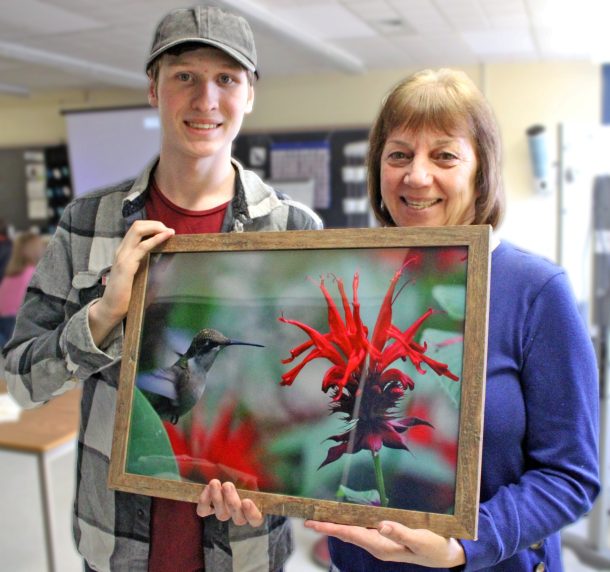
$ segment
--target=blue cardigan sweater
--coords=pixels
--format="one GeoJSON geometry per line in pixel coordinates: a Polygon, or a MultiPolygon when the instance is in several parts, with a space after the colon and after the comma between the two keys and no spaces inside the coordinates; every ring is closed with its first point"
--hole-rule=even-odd
{"type": "MultiPolygon", "coordinates": [[[[464,571],[529,572],[542,562],[548,572],[562,572],[559,530],[589,510],[598,491],[598,376],[594,351],[564,271],[550,262],[503,242],[492,253],[488,352],[478,541],[462,541],[468,563],[455,569],[464,571]]],[[[379,561],[358,547],[331,538],[330,545],[334,566],[343,572],[410,572],[431,570],[424,567],[379,561]]]]}

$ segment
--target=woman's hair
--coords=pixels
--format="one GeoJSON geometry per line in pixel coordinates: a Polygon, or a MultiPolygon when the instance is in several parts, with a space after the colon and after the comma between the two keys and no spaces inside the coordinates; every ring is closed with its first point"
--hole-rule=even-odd
{"type": "Polygon", "coordinates": [[[10,258],[5,271],[4,276],[15,276],[20,274],[29,266],[36,265],[38,262],[43,250],[43,240],[39,234],[29,232],[25,232],[18,235],[14,239],[10,258]],[[34,241],[38,244],[33,245],[34,241]]]}
{"type": "Polygon", "coordinates": [[[501,174],[501,143],[497,123],[490,105],[478,89],[465,73],[449,69],[420,71],[406,78],[396,85],[385,99],[369,135],[368,166],[368,189],[370,202],[377,218],[383,225],[396,226],[382,202],[380,179],[382,154],[388,136],[397,129],[415,131],[430,129],[453,135],[457,133],[469,135],[475,150],[477,161],[475,184],[476,199],[474,224],[489,224],[496,228],[500,223],[504,213],[504,192],[501,174]]]}

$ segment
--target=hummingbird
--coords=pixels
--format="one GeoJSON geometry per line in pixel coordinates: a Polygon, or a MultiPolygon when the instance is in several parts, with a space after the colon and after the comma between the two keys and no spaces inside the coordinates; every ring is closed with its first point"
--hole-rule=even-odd
{"type": "Polygon", "coordinates": [[[215,329],[206,328],[201,330],[194,336],[188,349],[184,354],[178,353],[178,360],[170,367],[156,370],[150,373],[142,373],[137,376],[136,386],[147,392],[149,401],[161,418],[176,424],[179,418],[191,409],[199,400],[204,392],[207,375],[220,351],[227,346],[238,345],[244,345],[260,347],[264,345],[230,339],[215,329]]]}

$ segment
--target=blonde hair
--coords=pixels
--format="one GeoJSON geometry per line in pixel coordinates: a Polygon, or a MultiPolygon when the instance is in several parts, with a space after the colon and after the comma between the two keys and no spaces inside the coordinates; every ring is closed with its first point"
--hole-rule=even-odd
{"type": "Polygon", "coordinates": [[[37,264],[39,260],[38,252],[42,252],[43,241],[40,235],[32,232],[25,232],[16,236],[14,240],[10,257],[5,270],[4,276],[15,276],[21,274],[28,266],[32,266],[37,264]],[[36,253],[33,257],[32,250],[28,247],[35,241],[40,243],[40,248],[34,251],[36,253]]]}
{"type": "Polygon", "coordinates": [[[397,129],[406,129],[412,131],[431,129],[449,134],[464,133],[468,134],[474,146],[477,159],[477,170],[475,178],[475,218],[473,224],[489,224],[496,228],[503,218],[505,197],[501,175],[501,144],[498,126],[490,105],[478,89],[464,72],[449,69],[431,70],[427,69],[416,73],[399,82],[391,91],[384,101],[369,135],[368,166],[368,188],[371,205],[378,220],[384,225],[396,226],[382,202],[380,182],[381,156],[388,136],[397,129]]]}

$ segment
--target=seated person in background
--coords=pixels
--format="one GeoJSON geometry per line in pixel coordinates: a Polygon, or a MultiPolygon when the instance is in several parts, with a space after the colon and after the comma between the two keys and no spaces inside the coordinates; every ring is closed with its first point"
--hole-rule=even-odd
{"type": "Polygon", "coordinates": [[[28,231],[17,236],[13,246],[11,256],[8,261],[3,277],[0,282],[0,349],[9,340],[14,329],[17,312],[24,299],[28,285],[34,273],[36,265],[44,253],[45,244],[40,235],[28,231]]]}
{"type": "Polygon", "coordinates": [[[8,228],[6,222],[3,218],[0,218],[0,282],[4,275],[5,269],[11,254],[12,246],[12,242],[9,237],[8,232],[8,228]]]}

